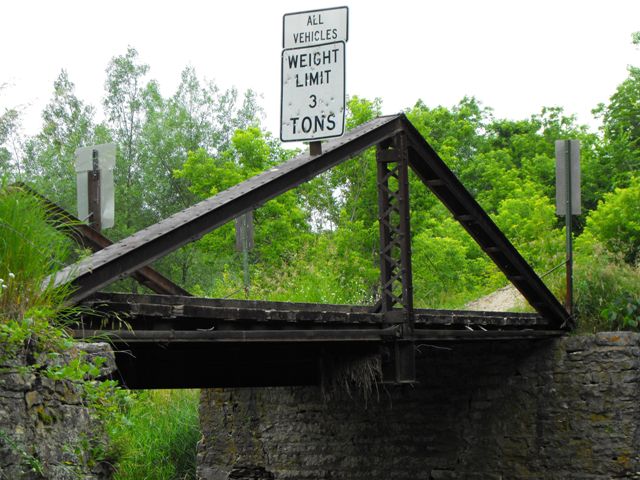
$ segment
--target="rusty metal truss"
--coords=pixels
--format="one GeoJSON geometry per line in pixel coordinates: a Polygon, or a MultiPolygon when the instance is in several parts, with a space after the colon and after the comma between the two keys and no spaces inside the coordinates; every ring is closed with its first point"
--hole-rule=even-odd
{"type": "Polygon", "coordinates": [[[408,165],[422,181],[442,202],[535,309],[558,328],[569,328],[571,320],[567,312],[519,253],[436,153],[403,114],[377,118],[350,131],[342,137],[325,142],[321,154],[313,156],[304,152],[293,159],[256,176],[132,235],[59,272],[55,278],[55,285],[70,283],[76,288],[69,301],[80,302],[102,288],[215,229],[230,220],[299,185],[371,147],[378,145],[387,150],[389,143],[398,143],[395,137],[399,134],[406,138],[408,165]]]}

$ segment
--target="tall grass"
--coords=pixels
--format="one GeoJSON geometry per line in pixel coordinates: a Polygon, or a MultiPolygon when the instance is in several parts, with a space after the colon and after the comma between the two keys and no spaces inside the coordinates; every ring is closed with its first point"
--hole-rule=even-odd
{"type": "MultiPolygon", "coordinates": [[[[576,248],[574,252],[574,318],[576,322],[576,333],[591,333],[616,330],[640,330],[640,318],[635,310],[635,306],[640,304],[640,265],[632,265],[625,262],[621,255],[611,252],[585,233],[576,240],[576,248]],[[633,311],[625,311],[628,304],[634,307],[633,311]]],[[[563,302],[566,297],[566,280],[562,270],[557,270],[557,274],[547,280],[550,288],[563,302]]]]}
{"type": "Polygon", "coordinates": [[[62,300],[67,292],[61,289],[41,288],[45,278],[61,268],[73,251],[71,240],[50,226],[46,220],[46,211],[37,199],[21,190],[2,185],[0,189],[0,314],[5,320],[22,318],[27,310],[47,308],[57,310],[62,304],[62,300]]]}
{"type": "MultiPolygon", "coordinates": [[[[66,349],[73,343],[60,319],[73,310],[63,305],[69,289],[52,288],[45,280],[64,266],[74,253],[74,244],[68,237],[48,224],[46,210],[38,199],[18,188],[7,186],[0,181],[0,358],[11,358],[26,348],[35,348],[44,353],[54,353],[66,349]]],[[[107,428],[112,444],[108,449],[109,455],[116,463],[117,473],[116,478],[121,480],[168,479],[195,479],[196,445],[200,437],[198,413],[198,391],[151,391],[134,394],[119,390],[112,392],[110,383],[98,384],[89,381],[85,386],[97,397],[94,407],[101,404],[103,412],[99,417],[107,420],[107,428]],[[108,410],[108,406],[113,404],[114,410],[108,410]]],[[[80,369],[73,376],[82,379],[84,370],[80,369]]],[[[68,368],[57,374],[68,374],[68,368]]]]}
{"type": "Polygon", "coordinates": [[[45,353],[63,351],[71,345],[72,341],[60,322],[71,310],[64,306],[63,300],[69,292],[69,287],[57,288],[43,285],[45,279],[60,269],[73,252],[72,241],[47,223],[45,209],[39,200],[18,188],[8,187],[0,179],[0,360],[10,359],[33,348],[45,353]]]}
{"type": "Polygon", "coordinates": [[[196,463],[196,446],[201,436],[198,412],[199,390],[156,390],[136,393],[135,398],[125,416],[125,420],[118,420],[107,426],[118,457],[115,480],[182,480],[195,479],[196,463]]]}
{"type": "Polygon", "coordinates": [[[589,257],[578,257],[574,274],[575,302],[575,311],[577,323],[577,330],[582,333],[592,333],[600,331],[627,329],[637,329],[637,318],[629,318],[630,323],[617,321],[615,317],[637,316],[637,312],[625,312],[623,307],[629,303],[636,304],[640,298],[640,268],[625,262],[620,256],[604,251],[601,247],[599,253],[589,257]]]}

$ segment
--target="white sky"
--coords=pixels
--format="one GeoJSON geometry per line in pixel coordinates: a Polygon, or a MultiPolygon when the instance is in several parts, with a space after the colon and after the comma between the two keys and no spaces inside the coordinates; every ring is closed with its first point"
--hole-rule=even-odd
{"type": "Polygon", "coordinates": [[[640,65],[640,51],[631,45],[631,33],[640,30],[640,0],[457,0],[419,1],[335,0],[258,1],[242,0],[173,1],[111,0],[107,1],[35,0],[9,0],[0,5],[0,82],[11,86],[0,94],[0,111],[7,107],[24,106],[24,131],[33,135],[41,127],[40,112],[51,96],[53,82],[62,68],[66,68],[80,98],[101,110],[106,66],[111,58],[125,53],[129,44],[138,50],[141,60],[151,66],[149,77],[159,81],[164,96],[173,95],[182,70],[188,64],[202,77],[214,80],[220,87],[254,88],[261,95],[266,114],[265,126],[278,137],[279,129],[281,29],[283,13],[345,5],[349,7],[350,34],[346,52],[347,72],[347,94],[382,98],[385,113],[394,113],[411,106],[420,98],[429,106],[456,104],[464,95],[472,95],[491,108],[498,117],[525,118],[546,106],[560,105],[584,123],[595,125],[589,112],[600,102],[606,102],[618,84],[626,78],[628,64],[640,65]]]}

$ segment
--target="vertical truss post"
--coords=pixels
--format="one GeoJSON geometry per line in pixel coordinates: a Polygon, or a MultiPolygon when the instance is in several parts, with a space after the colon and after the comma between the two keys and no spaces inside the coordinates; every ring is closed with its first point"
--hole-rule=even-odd
{"type": "Polygon", "coordinates": [[[383,313],[390,312],[396,305],[401,306],[407,314],[407,320],[410,321],[413,313],[413,296],[410,243],[409,207],[408,156],[406,134],[400,133],[390,140],[377,146],[377,168],[380,241],[381,295],[381,309],[383,313]]]}
{"type": "MultiPolygon", "coordinates": [[[[395,306],[401,307],[403,314],[403,337],[412,335],[413,327],[413,295],[411,261],[409,195],[407,139],[405,133],[399,133],[393,138],[376,146],[380,241],[381,294],[380,303],[381,312],[389,319],[395,318],[391,314],[395,306]]],[[[387,362],[383,363],[383,380],[395,383],[411,383],[415,381],[415,359],[413,342],[400,338],[390,346],[387,362]]]]}

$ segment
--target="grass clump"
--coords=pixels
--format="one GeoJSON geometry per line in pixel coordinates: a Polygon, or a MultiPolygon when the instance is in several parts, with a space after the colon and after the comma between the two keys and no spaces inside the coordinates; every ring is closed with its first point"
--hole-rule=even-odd
{"type": "MultiPolygon", "coordinates": [[[[576,239],[574,253],[574,317],[576,324],[575,333],[586,334],[605,331],[630,330],[640,331],[640,265],[627,263],[620,253],[610,251],[587,231],[576,239]]],[[[560,300],[566,298],[565,275],[555,275],[548,285],[560,300]]]]}
{"type": "Polygon", "coordinates": [[[65,297],[68,292],[63,289],[43,288],[43,283],[48,276],[61,268],[73,252],[73,245],[70,239],[47,224],[46,212],[38,199],[16,188],[2,186],[0,190],[0,310],[3,320],[24,318],[26,312],[39,309],[52,309],[60,312],[65,297]]]}
{"type": "Polygon", "coordinates": [[[73,341],[64,328],[64,320],[73,311],[64,305],[64,299],[69,292],[69,288],[54,288],[44,280],[61,268],[74,251],[70,240],[47,223],[46,212],[39,200],[20,189],[0,185],[0,361],[5,362],[26,354],[50,356],[63,352],[73,346],[73,341]]]}
{"type": "Polygon", "coordinates": [[[118,455],[115,480],[178,480],[196,479],[196,446],[201,436],[198,413],[199,390],[153,390],[139,392],[131,395],[135,397],[123,419],[118,419],[107,425],[113,446],[118,455]]]}
{"type": "Polygon", "coordinates": [[[640,318],[640,267],[624,262],[620,257],[598,247],[593,255],[579,257],[576,266],[574,275],[575,301],[575,313],[577,324],[577,331],[581,333],[592,333],[600,331],[623,330],[638,330],[640,318]]]}
{"type": "MultiPolygon", "coordinates": [[[[86,471],[106,465],[109,453],[99,420],[118,398],[114,382],[100,382],[94,379],[100,376],[100,367],[105,361],[104,357],[89,358],[83,351],[73,348],[75,343],[67,328],[70,318],[78,309],[65,305],[64,301],[70,292],[70,287],[55,288],[47,279],[62,268],[74,253],[73,242],[48,223],[46,209],[37,198],[19,188],[0,184],[0,374],[29,374],[58,382],[56,387],[83,400],[97,422],[91,425],[92,433],[85,438],[69,439],[69,445],[51,447],[62,448],[62,456],[52,457],[51,464],[46,464],[37,458],[38,452],[34,444],[22,444],[11,429],[0,430],[0,446],[18,454],[22,461],[20,467],[47,478],[51,469],[62,467],[71,471],[86,471]]],[[[56,420],[45,407],[41,406],[35,411],[40,422],[47,426],[56,420]]]]}

